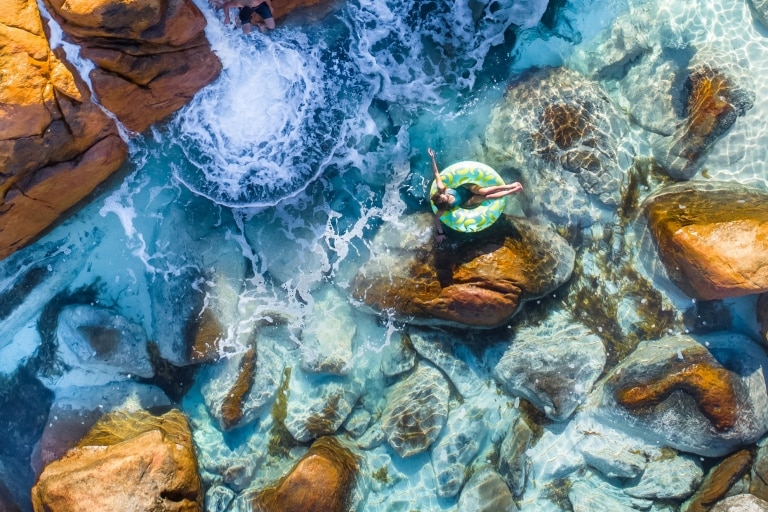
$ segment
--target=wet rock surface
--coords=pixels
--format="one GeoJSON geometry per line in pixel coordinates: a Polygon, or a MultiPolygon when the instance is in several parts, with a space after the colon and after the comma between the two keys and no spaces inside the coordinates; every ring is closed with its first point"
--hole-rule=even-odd
{"type": "Polygon", "coordinates": [[[704,300],[719,299],[763,292],[768,290],[768,219],[767,194],[761,190],[730,183],[709,183],[694,182],[666,187],[647,199],[641,207],[665,270],[672,282],[692,298],[704,300]]]}
{"type": "Polygon", "coordinates": [[[261,491],[252,502],[253,510],[260,512],[273,512],[282,511],[286,512],[313,511],[342,512],[349,510],[352,489],[357,478],[358,464],[356,456],[347,448],[334,438],[323,437],[314,442],[309,450],[284,478],[271,488],[261,491]]]}
{"type": "Polygon", "coordinates": [[[359,270],[353,285],[353,296],[375,311],[392,310],[399,317],[412,323],[444,324],[487,328],[500,325],[512,318],[524,302],[545,295],[563,284],[569,277],[573,267],[574,253],[564,240],[555,233],[522,218],[505,217],[481,234],[466,238],[457,234],[456,243],[435,248],[432,236],[433,224],[430,215],[414,215],[403,218],[399,224],[385,225],[373,240],[372,258],[359,270]]]}
{"type": "Polygon", "coordinates": [[[120,137],[115,123],[92,101],[87,85],[72,70],[61,50],[51,51],[36,2],[19,0],[8,3],[0,16],[0,27],[7,42],[0,51],[0,65],[10,78],[0,92],[0,156],[0,259],[27,244],[88,195],[119,168],[127,156],[127,146],[120,137]]]}

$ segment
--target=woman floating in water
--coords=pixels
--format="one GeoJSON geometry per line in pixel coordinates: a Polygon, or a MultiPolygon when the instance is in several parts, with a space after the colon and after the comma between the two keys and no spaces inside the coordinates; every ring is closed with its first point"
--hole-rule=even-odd
{"type": "Polygon", "coordinates": [[[435,153],[432,148],[428,148],[433,170],[437,192],[431,196],[431,201],[437,209],[435,213],[435,225],[438,235],[436,240],[439,245],[444,240],[445,236],[440,219],[443,214],[456,208],[469,209],[476,207],[487,199],[497,199],[522,190],[522,185],[518,182],[507,184],[489,186],[483,187],[475,183],[465,183],[455,188],[450,188],[445,185],[441,177],[435,158],[435,153]]]}

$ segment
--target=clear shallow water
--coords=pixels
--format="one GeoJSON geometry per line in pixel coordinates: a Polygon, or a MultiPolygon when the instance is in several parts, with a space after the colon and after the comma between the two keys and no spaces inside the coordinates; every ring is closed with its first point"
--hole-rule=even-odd
{"type": "MultiPolygon", "coordinates": [[[[331,321],[349,316],[356,327],[346,382],[352,400],[376,411],[390,381],[379,372],[385,348],[401,334],[402,326],[353,309],[337,315],[325,313],[328,303],[342,303],[354,274],[369,255],[371,239],[381,224],[427,208],[423,199],[431,178],[425,148],[435,147],[442,165],[458,160],[483,159],[483,140],[492,107],[501,99],[507,81],[536,66],[587,67],[601,33],[629,9],[652,16],[648,35],[678,46],[705,45],[726,53],[749,69],[755,81],[756,104],[719,143],[705,164],[709,177],[765,187],[766,132],[768,37],[752,19],[747,3],[575,1],[545,13],[541,2],[457,3],[371,0],[340,3],[318,22],[306,14],[294,13],[273,33],[245,36],[221,25],[221,14],[199,3],[208,20],[207,36],[225,66],[221,76],[169,121],[131,140],[131,160],[125,178],[35,245],[1,263],[3,286],[10,286],[27,268],[46,268],[47,277],[1,327],[0,370],[8,376],[43,342],[36,326],[44,308],[57,293],[99,283],[98,302],[141,326],[150,340],[172,335],[175,326],[156,305],[198,288],[226,321],[227,334],[217,348],[227,359],[245,352],[255,324],[279,322],[259,330],[259,346],[268,347],[293,374],[288,390],[291,396],[311,395],[312,390],[328,384],[297,369],[308,348],[302,341],[302,330],[345,332],[344,324],[331,321]]],[[[274,453],[270,402],[251,424],[224,434],[203,401],[217,368],[202,369],[180,404],[192,422],[204,481],[209,488],[224,487],[245,496],[280,477],[307,448],[299,444],[274,453]]],[[[361,510],[456,510],[457,499],[437,497],[434,471],[428,452],[402,460],[383,444],[364,452],[362,474],[357,492],[361,510]]],[[[499,391],[491,375],[493,353],[481,355],[459,345],[458,353],[482,387],[470,402],[479,408],[486,430],[477,459],[490,458],[517,413],[515,398],[499,391]]],[[[571,464],[570,450],[580,439],[570,422],[552,427],[566,432],[531,451],[533,471],[522,509],[560,509],[537,491],[571,464]]],[[[56,395],[87,393],[87,386],[132,382],[125,371],[78,368],[42,380],[56,395]]],[[[754,298],[727,301],[744,331],[754,330],[749,314],[754,298]]],[[[459,341],[505,342],[501,334],[467,331],[459,341]]],[[[637,129],[634,147],[637,156],[649,156],[649,146],[637,129]]],[[[691,301],[674,290],[664,290],[669,300],[682,309],[691,301]]],[[[526,200],[510,201],[510,210],[525,213],[526,200]]]]}

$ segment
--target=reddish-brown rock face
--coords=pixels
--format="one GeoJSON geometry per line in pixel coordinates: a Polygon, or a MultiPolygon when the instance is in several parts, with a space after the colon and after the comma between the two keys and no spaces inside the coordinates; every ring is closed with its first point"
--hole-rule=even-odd
{"type": "Polygon", "coordinates": [[[211,50],[203,32],[206,22],[198,8],[190,0],[144,0],[133,2],[117,0],[82,0],[73,2],[58,0],[50,0],[48,4],[52,14],[61,25],[64,31],[82,46],[81,55],[92,60],[96,65],[90,76],[94,90],[101,104],[116,115],[129,130],[141,132],[188,103],[197,91],[214,80],[221,70],[221,63],[211,50]]]}
{"type": "MultiPolygon", "coordinates": [[[[563,238],[523,219],[503,217],[491,228],[470,237],[457,237],[457,245],[435,248],[433,244],[420,246],[410,245],[421,242],[410,241],[395,249],[388,240],[389,227],[374,242],[373,256],[357,275],[353,284],[353,296],[376,310],[389,310],[416,323],[428,323],[434,319],[451,323],[479,327],[495,327],[509,320],[519,309],[522,301],[542,296],[557,288],[568,279],[573,268],[574,254],[563,238]]],[[[408,225],[398,228],[416,234],[432,229],[430,216],[413,216],[408,225]]]]}
{"type": "Polygon", "coordinates": [[[349,509],[348,504],[356,476],[357,462],[354,455],[333,438],[325,437],[316,440],[309,451],[296,465],[285,478],[274,487],[263,491],[253,500],[254,512],[343,512],[349,509]]]}
{"type": "Polygon", "coordinates": [[[175,410],[159,417],[143,412],[130,414],[118,413],[106,416],[92,428],[77,448],[72,450],[63,458],[46,466],[32,492],[32,501],[35,512],[111,510],[141,510],[198,511],[202,509],[202,487],[197,470],[197,463],[188,424],[182,413],[175,410]]]}
{"type": "Polygon", "coordinates": [[[0,30],[4,43],[0,49],[0,68],[4,77],[0,97],[0,259],[26,245],[120,167],[127,155],[127,146],[120,137],[114,123],[91,101],[88,89],[68,68],[58,54],[49,49],[36,3],[30,0],[14,0],[0,12],[0,30]]]}
{"type": "Polygon", "coordinates": [[[642,207],[663,264],[672,281],[690,297],[703,300],[720,299],[764,292],[768,291],[768,194],[758,190],[732,184],[698,184],[692,183],[668,187],[648,198],[642,207]]]}

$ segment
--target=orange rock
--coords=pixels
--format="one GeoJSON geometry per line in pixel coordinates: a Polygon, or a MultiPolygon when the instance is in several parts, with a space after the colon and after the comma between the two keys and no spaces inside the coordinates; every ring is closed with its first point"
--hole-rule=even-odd
{"type": "Polygon", "coordinates": [[[127,146],[119,136],[115,123],[90,101],[90,93],[85,85],[67,66],[59,52],[50,52],[36,4],[33,0],[15,0],[0,15],[0,35],[7,43],[0,47],[0,68],[8,79],[0,92],[0,259],[26,245],[85,197],[120,167],[127,155],[127,146]]]}
{"type": "Polygon", "coordinates": [[[158,417],[142,412],[130,414],[123,413],[108,415],[93,427],[77,448],[72,450],[62,459],[48,465],[32,490],[32,504],[36,512],[111,510],[138,510],[197,511],[202,510],[202,486],[197,471],[197,464],[189,427],[183,414],[175,410],[158,417]]]}
{"type": "Polygon", "coordinates": [[[79,0],[74,2],[59,0],[49,0],[50,11],[68,35],[81,44],[83,57],[91,59],[96,65],[89,78],[101,104],[116,115],[129,131],[141,132],[187,104],[196,92],[214,80],[221,71],[221,63],[211,50],[204,34],[205,18],[191,0],[139,0],[132,2],[120,0],[79,0]]]}
{"type": "Polygon", "coordinates": [[[636,410],[655,406],[665,399],[675,390],[683,390],[694,398],[702,414],[710,420],[717,430],[721,431],[730,429],[735,425],[737,417],[736,397],[730,373],[725,368],[712,366],[708,362],[702,361],[671,370],[659,379],[648,383],[616,390],[615,396],[618,403],[629,409],[636,410]]]}
{"type": "Polygon", "coordinates": [[[243,417],[243,404],[253,384],[253,374],[255,370],[256,362],[256,352],[253,348],[249,348],[240,363],[239,372],[236,380],[221,407],[222,421],[224,429],[227,430],[237,426],[240,421],[243,417]]]}
{"type": "Polygon", "coordinates": [[[691,183],[668,187],[648,198],[642,207],[661,259],[670,278],[680,289],[693,298],[704,300],[720,299],[764,292],[768,291],[768,195],[761,191],[737,185],[719,184],[698,185],[691,183]]]}
{"type": "Polygon", "coordinates": [[[747,450],[741,450],[727,458],[711,470],[697,491],[684,505],[682,509],[688,512],[707,512],[719,501],[723,498],[730,489],[748,470],[752,462],[752,454],[747,450]]]}
{"type": "Polygon", "coordinates": [[[333,437],[323,437],[315,441],[307,453],[282,480],[273,487],[262,491],[254,500],[252,504],[255,512],[346,512],[349,508],[349,502],[355,481],[358,464],[355,456],[333,437]]]}

